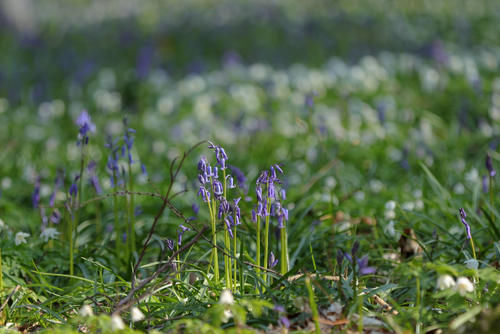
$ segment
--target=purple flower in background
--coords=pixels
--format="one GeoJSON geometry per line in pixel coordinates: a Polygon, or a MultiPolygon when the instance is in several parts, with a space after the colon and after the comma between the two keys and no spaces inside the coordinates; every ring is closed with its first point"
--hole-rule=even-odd
{"type": "Polygon", "coordinates": [[[238,168],[234,166],[230,165],[229,166],[229,167],[232,173],[235,175],[238,185],[239,188],[244,190],[245,194],[246,193],[248,192],[248,188],[246,184],[246,178],[243,172],[238,168]]]}
{"type": "Polygon", "coordinates": [[[229,216],[225,218],[225,221],[224,219],[226,225],[231,238],[233,238],[233,233],[231,227],[232,226],[234,222],[232,217],[230,216],[229,216]]]}
{"type": "Polygon", "coordinates": [[[140,205],[136,205],[138,206],[135,206],[134,211],[134,216],[136,217],[142,214],[143,212],[142,207],[140,205]]]}
{"type": "Polygon", "coordinates": [[[368,275],[372,274],[376,272],[376,268],[371,266],[368,266],[368,256],[366,255],[359,259],[358,262],[359,271],[360,275],[368,275]]]}
{"type": "Polygon", "coordinates": [[[50,197],[49,202],[49,206],[52,207],[55,205],[55,201],[57,192],[59,189],[63,187],[64,177],[64,171],[58,171],[58,174],[56,178],[55,183],[54,189],[50,197]]]}
{"type": "Polygon", "coordinates": [[[190,229],[182,225],[179,225],[179,226],[181,230],[179,231],[178,232],[178,245],[180,246],[182,242],[182,237],[185,232],[189,230],[190,230],[190,229]]]}
{"type": "MultiPolygon", "coordinates": [[[[128,128],[125,132],[124,137],[124,141],[125,145],[123,146],[122,147],[122,156],[124,153],[126,148],[126,150],[129,164],[133,164],[134,163],[131,152],[133,145],[134,141],[134,137],[132,135],[136,133],[136,132],[133,128],[128,128]]],[[[124,119],[124,125],[127,126],[127,119],[124,119]]]]}
{"type": "Polygon", "coordinates": [[[283,316],[279,318],[280,322],[284,327],[288,329],[290,327],[290,323],[289,319],[285,316],[283,316]]]}
{"type": "Polygon", "coordinates": [[[198,204],[194,203],[192,205],[192,209],[195,215],[198,215],[199,211],[199,207],[200,208],[198,204]]]}
{"type": "Polygon", "coordinates": [[[274,254],[271,250],[271,252],[269,256],[269,264],[270,268],[272,268],[276,266],[278,262],[278,261],[277,257],[276,259],[274,254]]]}
{"type": "Polygon", "coordinates": [[[78,117],[76,121],[76,124],[80,127],[79,130],[80,134],[84,137],[87,137],[87,134],[89,131],[93,133],[96,131],[96,127],[94,123],[92,123],[90,116],[87,112],[86,110],[83,110],[78,117]]]}
{"type": "Polygon", "coordinates": [[[496,175],[496,171],[494,170],[492,160],[490,154],[488,153],[486,157],[485,164],[487,171],[488,169],[489,175],[490,177],[494,177],[496,175]]]}
{"type": "Polygon", "coordinates": [[[146,175],[148,175],[146,167],[144,163],[141,163],[141,171],[142,175],[148,176],[146,175]]]}
{"type": "Polygon", "coordinates": [[[257,221],[257,215],[254,209],[253,208],[251,212],[252,218],[252,222],[256,223],[257,221]]]}
{"type": "Polygon", "coordinates": [[[76,197],[78,192],[78,188],[76,183],[76,179],[71,185],[69,189],[69,193],[71,197],[75,198],[76,197]]]}
{"type": "Polygon", "coordinates": [[[96,173],[96,167],[97,165],[95,161],[90,161],[87,167],[88,172],[90,177],[89,183],[90,181],[90,183],[94,189],[97,195],[101,195],[102,193],[102,189],[100,185],[99,180],[96,173]]]}
{"type": "Polygon", "coordinates": [[[168,248],[172,251],[174,250],[174,241],[170,239],[167,239],[166,242],[168,248]]]}
{"type": "Polygon", "coordinates": [[[37,177],[35,183],[34,192],[33,190],[32,197],[32,204],[33,208],[38,208],[40,200],[40,177],[37,177]]]}
{"type": "Polygon", "coordinates": [[[51,222],[55,224],[59,223],[60,219],[61,219],[61,215],[59,211],[56,208],[52,213],[50,217],[51,222]]]}
{"type": "Polygon", "coordinates": [[[460,208],[459,211],[461,219],[461,221],[464,225],[466,230],[467,238],[467,239],[471,239],[471,231],[470,226],[467,222],[465,218],[467,217],[465,210],[462,208],[460,208]]]}

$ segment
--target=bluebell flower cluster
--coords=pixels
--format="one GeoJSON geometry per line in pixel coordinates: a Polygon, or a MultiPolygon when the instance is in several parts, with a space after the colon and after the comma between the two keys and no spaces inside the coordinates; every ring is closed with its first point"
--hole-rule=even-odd
{"type": "MultiPolygon", "coordinates": [[[[231,174],[225,174],[228,167],[226,163],[228,157],[225,151],[222,147],[209,142],[208,148],[213,149],[216,157],[216,166],[211,166],[205,157],[201,158],[198,163],[198,179],[200,184],[197,196],[201,196],[203,201],[207,203],[214,199],[216,202],[214,208],[216,210],[217,219],[223,220],[232,239],[233,237],[232,227],[241,224],[241,211],[238,204],[241,198],[234,199],[232,203],[227,200],[226,191],[237,187],[231,174]]],[[[240,175],[240,179],[245,177],[240,175]]]]}
{"type": "Polygon", "coordinates": [[[87,145],[89,140],[88,133],[90,132],[94,133],[96,130],[96,126],[92,121],[90,116],[86,110],[85,110],[81,112],[76,121],[76,123],[79,127],[79,132],[80,138],[78,142],[78,143],[82,143],[83,145],[87,145]]]}
{"type": "Polygon", "coordinates": [[[273,216],[277,218],[279,229],[283,228],[286,221],[288,221],[288,210],[281,204],[286,198],[286,193],[285,189],[281,187],[282,183],[278,177],[277,173],[284,174],[282,169],[279,164],[275,164],[268,170],[263,171],[258,178],[256,182],[256,190],[257,206],[252,212],[252,220],[256,222],[257,216],[264,218],[267,216],[273,216]]]}

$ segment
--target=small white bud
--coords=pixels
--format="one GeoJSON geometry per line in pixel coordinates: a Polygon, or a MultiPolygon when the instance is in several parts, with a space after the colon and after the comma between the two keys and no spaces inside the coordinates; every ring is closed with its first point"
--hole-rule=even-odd
{"type": "Polygon", "coordinates": [[[137,322],[142,320],[146,317],[145,316],[141,311],[139,308],[134,306],[135,307],[132,307],[130,312],[131,314],[131,318],[132,322],[137,322]]]}
{"type": "Polygon", "coordinates": [[[88,317],[93,316],[93,311],[91,306],[86,304],[82,306],[79,312],[79,315],[83,317],[88,317]]]}
{"type": "Polygon", "coordinates": [[[225,305],[230,305],[234,304],[234,299],[232,294],[230,290],[226,289],[224,290],[223,290],[220,296],[220,298],[219,303],[225,305]]]}
{"type": "Polygon", "coordinates": [[[459,277],[457,280],[456,285],[456,289],[459,293],[459,294],[463,296],[467,293],[475,291],[474,290],[474,286],[473,284],[468,278],[464,277],[459,277]]]}
{"type": "Polygon", "coordinates": [[[452,276],[446,274],[446,275],[440,275],[437,281],[437,285],[438,289],[442,290],[451,288],[455,287],[455,281],[452,276]]]}
{"type": "Polygon", "coordinates": [[[125,328],[125,325],[122,319],[119,315],[115,314],[114,313],[111,317],[111,329],[114,331],[121,330],[125,328]]]}

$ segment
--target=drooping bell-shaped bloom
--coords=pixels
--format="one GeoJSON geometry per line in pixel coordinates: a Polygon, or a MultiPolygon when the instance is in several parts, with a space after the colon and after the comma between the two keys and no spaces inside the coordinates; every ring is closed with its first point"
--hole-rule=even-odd
{"type": "Polygon", "coordinates": [[[79,127],[79,131],[82,136],[82,137],[86,137],[88,132],[92,132],[93,134],[96,130],[96,126],[92,121],[90,116],[86,110],[83,110],[78,117],[76,121],[76,123],[79,127]]]}
{"type": "Polygon", "coordinates": [[[467,217],[465,210],[462,208],[460,208],[459,211],[461,219],[461,221],[464,225],[466,230],[467,239],[471,239],[471,231],[470,226],[467,222],[465,218],[467,217]]]}

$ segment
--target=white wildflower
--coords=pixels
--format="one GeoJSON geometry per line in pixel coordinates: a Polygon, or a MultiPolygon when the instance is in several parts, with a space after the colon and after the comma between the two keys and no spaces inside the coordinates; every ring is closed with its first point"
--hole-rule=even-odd
{"type": "Polygon", "coordinates": [[[369,186],[372,192],[377,193],[378,193],[384,188],[384,184],[379,180],[378,180],[375,179],[370,181],[369,186]]]}
{"type": "Polygon", "coordinates": [[[389,220],[395,219],[396,218],[396,214],[395,210],[396,206],[396,202],[392,200],[389,200],[385,205],[385,218],[389,220]]]}
{"type": "Polygon", "coordinates": [[[463,296],[467,293],[475,291],[474,290],[474,286],[473,284],[468,278],[464,277],[459,277],[456,282],[456,286],[455,287],[459,294],[463,296]]]}
{"type": "Polygon", "coordinates": [[[227,323],[233,315],[231,311],[231,310],[226,309],[226,311],[225,309],[221,320],[223,323],[227,323]]]}
{"type": "Polygon", "coordinates": [[[386,226],[385,224],[384,230],[383,228],[385,234],[392,237],[396,237],[395,223],[394,220],[391,220],[386,226]]]}
{"type": "Polygon", "coordinates": [[[83,305],[79,312],[79,315],[83,317],[88,317],[93,316],[93,310],[91,306],[87,304],[85,305],[83,305]]]}
{"type": "Polygon", "coordinates": [[[5,225],[4,221],[0,218],[0,231],[2,231],[4,229],[5,225]]]}
{"type": "Polygon", "coordinates": [[[145,316],[141,311],[139,308],[134,306],[135,307],[132,307],[130,312],[131,314],[131,318],[132,322],[137,322],[142,320],[146,317],[145,316]]]}
{"type": "Polygon", "coordinates": [[[437,284],[438,289],[442,290],[451,288],[455,287],[456,284],[455,281],[452,276],[445,274],[438,277],[437,284]]]}
{"type": "Polygon", "coordinates": [[[115,314],[114,313],[111,317],[111,327],[112,331],[122,330],[125,329],[125,325],[122,319],[119,315],[115,314]]]}
{"type": "Polygon", "coordinates": [[[230,305],[234,304],[234,299],[232,294],[230,290],[226,289],[224,290],[223,290],[220,296],[220,298],[219,303],[223,305],[230,305]]]}
{"type": "Polygon", "coordinates": [[[396,202],[392,200],[391,200],[387,202],[386,202],[385,206],[386,210],[394,210],[396,207],[396,202]]]}
{"type": "Polygon", "coordinates": [[[363,201],[365,198],[365,193],[362,191],[358,191],[354,194],[354,198],[358,201],[363,201]]]}
{"type": "Polygon", "coordinates": [[[15,236],[15,245],[17,246],[21,244],[22,243],[27,243],[26,238],[30,236],[30,234],[22,232],[17,232],[15,236]]]}
{"type": "Polygon", "coordinates": [[[415,203],[413,202],[406,202],[402,204],[402,209],[408,211],[413,211],[415,208],[415,203]]]}
{"type": "Polygon", "coordinates": [[[465,193],[465,188],[463,184],[461,183],[457,183],[454,187],[453,189],[454,193],[460,195],[465,193]]]}
{"type": "Polygon", "coordinates": [[[56,239],[60,232],[58,232],[56,228],[45,228],[40,235],[41,238],[46,242],[50,239],[56,239]]]}
{"type": "Polygon", "coordinates": [[[477,169],[476,168],[472,168],[470,171],[465,174],[465,178],[466,182],[473,184],[479,182],[479,174],[477,169]]]}

